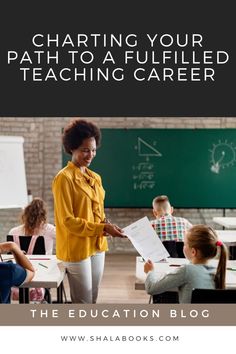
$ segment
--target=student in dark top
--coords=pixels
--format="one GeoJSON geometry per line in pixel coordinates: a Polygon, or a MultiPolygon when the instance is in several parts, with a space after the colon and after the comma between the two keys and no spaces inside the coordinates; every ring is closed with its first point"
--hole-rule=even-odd
{"type": "Polygon", "coordinates": [[[17,287],[26,282],[31,281],[35,273],[34,269],[31,263],[16,243],[12,242],[5,242],[0,244],[0,254],[5,253],[11,252],[15,259],[16,263],[8,262],[0,262],[0,301],[3,303],[10,303],[11,287],[15,286],[17,287]]]}

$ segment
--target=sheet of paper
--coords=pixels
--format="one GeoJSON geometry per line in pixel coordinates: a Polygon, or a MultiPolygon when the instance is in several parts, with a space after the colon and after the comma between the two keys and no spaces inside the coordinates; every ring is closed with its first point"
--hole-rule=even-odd
{"type": "Polygon", "coordinates": [[[124,228],[123,229],[124,233],[129,239],[132,243],[135,248],[139,253],[146,261],[149,259],[154,262],[157,262],[169,256],[169,254],[163,245],[160,239],[157,235],[147,217],[141,219],[124,228]]]}

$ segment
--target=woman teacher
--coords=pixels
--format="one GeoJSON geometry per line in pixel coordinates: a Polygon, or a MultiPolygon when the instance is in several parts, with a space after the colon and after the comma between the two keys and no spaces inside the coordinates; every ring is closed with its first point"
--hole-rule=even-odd
{"type": "Polygon", "coordinates": [[[56,230],[56,252],[57,258],[63,261],[67,271],[72,303],[96,303],[99,285],[103,274],[105,255],[107,249],[107,240],[105,236],[108,234],[114,237],[123,237],[122,230],[115,225],[106,222],[104,210],[104,202],[105,192],[103,188],[100,176],[88,168],[96,154],[96,150],[100,143],[101,135],[99,128],[94,124],[84,120],[74,119],[64,128],[63,135],[63,145],[66,152],[72,156],[71,160],[66,167],[59,171],[54,179],[52,189],[53,189],[56,230]]]}

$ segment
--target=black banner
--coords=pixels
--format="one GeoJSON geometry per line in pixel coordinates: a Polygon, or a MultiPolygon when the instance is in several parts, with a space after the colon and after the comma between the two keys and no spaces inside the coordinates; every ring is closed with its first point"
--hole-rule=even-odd
{"type": "Polygon", "coordinates": [[[227,116],[236,116],[236,112],[233,87],[236,74],[234,11],[231,6],[231,2],[224,3],[197,1],[155,1],[141,2],[137,1],[95,2],[78,0],[69,2],[49,1],[35,4],[25,1],[19,2],[15,1],[1,4],[0,42],[1,46],[0,61],[1,116],[163,116],[214,117],[227,116]]]}

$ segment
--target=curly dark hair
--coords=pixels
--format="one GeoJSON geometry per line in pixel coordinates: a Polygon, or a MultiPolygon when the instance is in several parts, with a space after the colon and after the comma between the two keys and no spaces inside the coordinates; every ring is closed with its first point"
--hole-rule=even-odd
{"type": "Polygon", "coordinates": [[[94,123],[90,122],[80,119],[73,119],[73,120],[68,123],[68,124],[64,129],[62,137],[62,141],[63,143],[64,149],[68,154],[72,155],[72,151],[75,150],[82,145],[84,139],[91,138],[93,137],[95,139],[97,147],[99,147],[101,139],[101,134],[100,130],[94,123]]]}
{"type": "Polygon", "coordinates": [[[21,216],[21,219],[24,225],[25,231],[25,235],[30,236],[34,235],[35,230],[47,222],[47,211],[45,202],[40,198],[34,198],[31,203],[27,206],[25,208],[21,216]]]}

